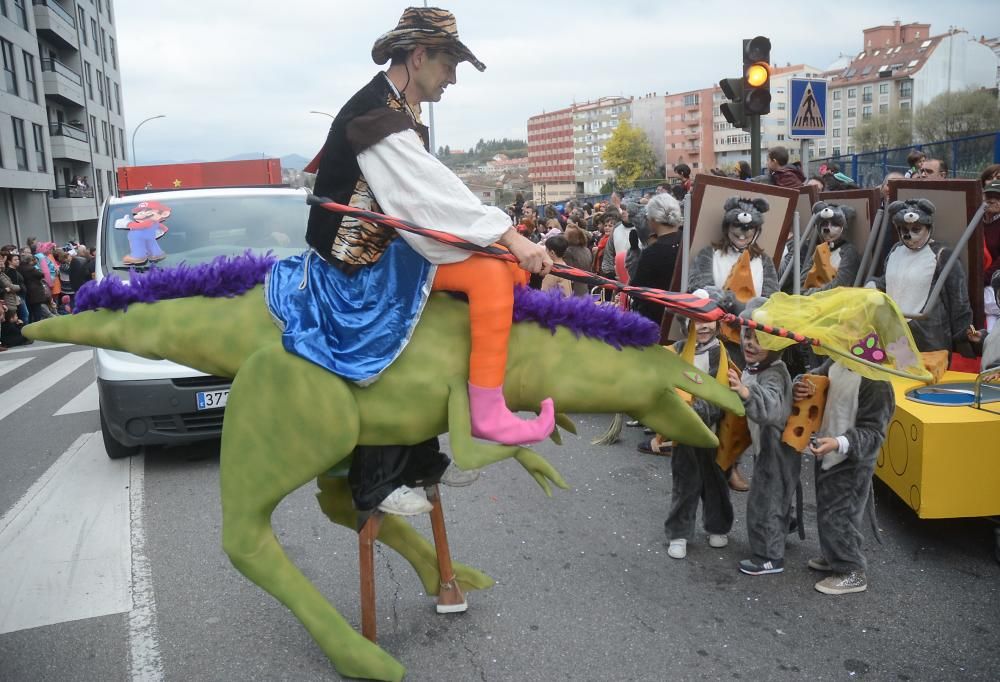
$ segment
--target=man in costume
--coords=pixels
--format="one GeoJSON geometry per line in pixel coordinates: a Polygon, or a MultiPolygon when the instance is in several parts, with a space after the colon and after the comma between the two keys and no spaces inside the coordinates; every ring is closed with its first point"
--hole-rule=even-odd
{"type": "MultiPolygon", "coordinates": [[[[302,256],[277,263],[268,288],[268,305],[282,325],[286,349],[364,386],[374,381],[405,348],[432,289],[462,292],[469,298],[472,339],[468,391],[474,436],[506,444],[534,443],[546,438],[555,426],[552,400],[543,401],[539,418],[523,421],[507,409],[502,391],[517,274],[507,263],[475,255],[428,239],[313,207],[309,219],[306,239],[313,250],[302,256]]],[[[443,9],[407,7],[395,29],[381,36],[371,49],[375,64],[391,63],[346,103],[333,122],[326,143],[307,170],[318,170],[314,193],[346,205],[389,214],[451,234],[481,246],[497,243],[509,249],[525,271],[546,274],[553,264],[544,249],[518,234],[503,210],[485,206],[428,151],[428,129],[420,122],[421,102],[438,102],[447,87],[455,83],[457,63],[468,61],[481,72],[486,68],[459,39],[454,16],[443,9]]],[[[415,446],[365,447],[355,452],[352,477],[356,503],[362,511],[390,492],[379,508],[396,513],[419,513],[430,509],[425,500],[398,483],[407,478],[410,456],[437,452],[436,439],[415,446]]]]}

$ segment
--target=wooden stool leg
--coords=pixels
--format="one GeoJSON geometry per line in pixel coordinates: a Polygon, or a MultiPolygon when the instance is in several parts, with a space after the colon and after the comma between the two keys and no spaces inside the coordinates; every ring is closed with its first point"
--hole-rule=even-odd
{"type": "Polygon", "coordinates": [[[439,489],[437,485],[425,487],[427,498],[432,504],[431,519],[440,576],[440,588],[436,608],[437,613],[457,613],[466,611],[469,606],[455,577],[452,565],[439,489]]]}
{"type": "Polygon", "coordinates": [[[376,615],[376,600],[374,566],[374,545],[379,533],[382,520],[382,512],[374,512],[359,531],[359,563],[362,633],[364,637],[375,643],[377,634],[376,615]]]}

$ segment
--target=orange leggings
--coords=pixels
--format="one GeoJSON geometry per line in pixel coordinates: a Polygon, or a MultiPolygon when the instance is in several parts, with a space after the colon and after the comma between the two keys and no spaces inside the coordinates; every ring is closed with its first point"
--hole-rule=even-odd
{"type": "Polygon", "coordinates": [[[526,283],[525,273],[513,264],[485,256],[472,255],[466,261],[438,266],[432,285],[433,291],[452,291],[465,293],[469,300],[471,334],[470,383],[485,388],[499,387],[503,382],[507,357],[509,336],[513,313],[514,287],[516,283],[526,283]]]}

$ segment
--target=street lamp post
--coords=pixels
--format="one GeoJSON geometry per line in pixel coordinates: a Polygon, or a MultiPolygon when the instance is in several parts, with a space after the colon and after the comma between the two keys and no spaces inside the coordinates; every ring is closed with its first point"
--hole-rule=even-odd
{"type": "Polygon", "coordinates": [[[137,165],[136,161],[135,148],[135,137],[137,132],[141,126],[147,122],[155,119],[167,117],[164,115],[155,115],[157,116],[150,117],[142,121],[134,128],[132,136],[132,161],[133,165],[137,165]]]}

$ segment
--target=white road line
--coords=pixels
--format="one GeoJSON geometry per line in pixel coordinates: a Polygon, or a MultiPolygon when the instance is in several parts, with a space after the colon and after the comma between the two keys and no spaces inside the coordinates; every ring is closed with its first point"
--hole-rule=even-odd
{"type": "Polygon", "coordinates": [[[26,358],[26,359],[7,361],[0,362],[0,377],[27,363],[31,361],[34,358],[26,358]]]}
{"type": "Polygon", "coordinates": [[[160,682],[165,678],[158,645],[158,631],[151,568],[145,552],[144,507],[144,459],[132,456],[129,496],[131,519],[131,539],[132,603],[128,618],[131,679],[138,682],[160,682]]]}
{"type": "Polygon", "coordinates": [[[24,353],[48,350],[75,345],[68,343],[57,343],[35,342],[34,344],[21,346],[9,349],[6,353],[10,354],[17,353],[24,353]]]}
{"type": "Polygon", "coordinates": [[[0,604],[0,634],[58,623],[127,612],[133,603],[129,591],[131,567],[129,552],[130,534],[130,460],[109,460],[98,432],[81,436],[42,476],[0,521],[0,604]]]}
{"type": "Polygon", "coordinates": [[[99,410],[99,398],[97,386],[97,382],[94,381],[52,416],[59,416],[99,410]]]}
{"type": "Polygon", "coordinates": [[[68,353],[52,364],[23,381],[17,384],[0,395],[0,421],[57,383],[80,366],[91,359],[93,355],[92,351],[88,350],[68,353]]]}

